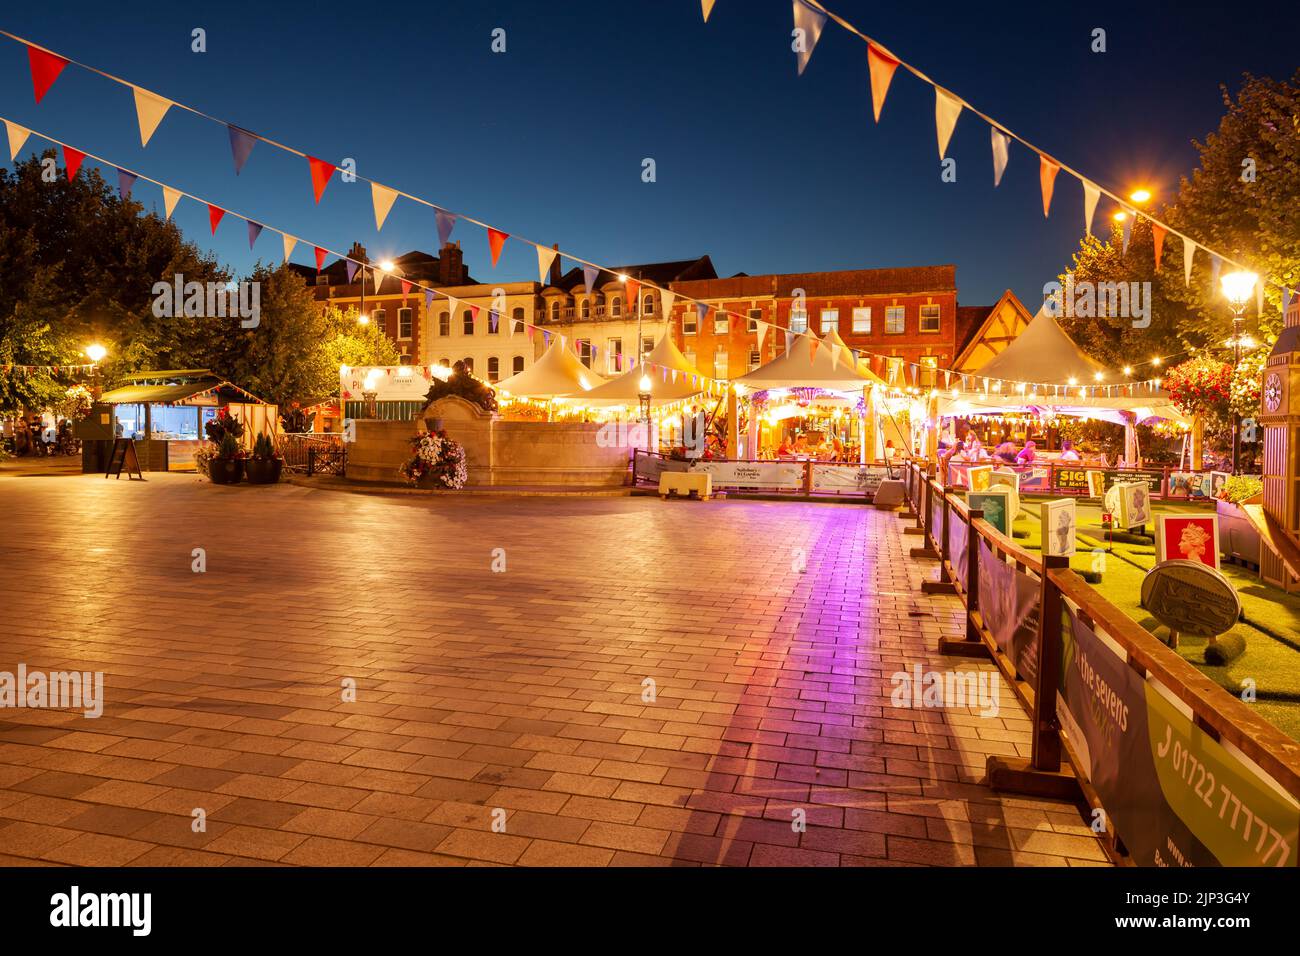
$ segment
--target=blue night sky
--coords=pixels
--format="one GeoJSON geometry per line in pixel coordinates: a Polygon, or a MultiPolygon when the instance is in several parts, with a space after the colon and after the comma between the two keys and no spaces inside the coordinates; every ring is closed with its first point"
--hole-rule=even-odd
{"type": "MultiPolygon", "coordinates": [[[[0,25],[12,32],[216,116],[326,159],[356,158],[360,173],[500,227],[607,265],[711,255],[720,275],[956,263],[961,304],[987,304],[1009,286],[1032,307],[1075,249],[1082,227],[1081,189],[1071,177],[1059,176],[1050,221],[1042,218],[1036,157],[1015,143],[1001,188],[992,187],[988,127],[967,112],[958,122],[949,154],[957,160],[957,183],[940,182],[932,89],[899,69],[878,127],[871,120],[865,43],[829,22],[804,77],[796,77],[789,0],[719,0],[707,25],[697,0],[569,0],[561,3],[469,2],[7,3],[0,25]],[[207,29],[208,53],[189,51],[193,27],[207,29]],[[508,52],[490,52],[491,30],[506,29],[508,52]],[[645,156],[657,161],[657,183],[640,181],[645,156]]],[[[1191,142],[1218,126],[1220,81],[1235,87],[1242,70],[1285,77],[1295,70],[1293,15],[1284,4],[1220,5],[1198,13],[1192,4],[907,4],[830,0],[826,5],[1013,130],[1117,192],[1145,182],[1166,199],[1195,161],[1191,142]],[[1090,53],[1090,32],[1107,28],[1109,53],[1090,53]]],[[[142,150],[128,89],[70,66],[39,107],[34,105],[24,48],[0,37],[0,115],[302,237],[294,260],[311,262],[310,241],[340,250],[360,239],[374,258],[437,246],[432,210],[399,199],[381,235],[376,234],[367,184],[332,181],[319,207],[313,204],[306,161],[260,143],[236,178],[224,127],[174,109],[142,150]]],[[[204,207],[183,201],[175,216],[187,235],[237,271],[280,256],[279,237],[265,232],[250,255],[243,224],[228,217],[212,240],[204,207]]],[[[455,231],[478,280],[536,278],[532,248],[508,242],[498,271],[490,268],[484,231],[462,224],[455,231]]],[[[162,209],[159,189],[140,182],[135,197],[162,209]]]]}

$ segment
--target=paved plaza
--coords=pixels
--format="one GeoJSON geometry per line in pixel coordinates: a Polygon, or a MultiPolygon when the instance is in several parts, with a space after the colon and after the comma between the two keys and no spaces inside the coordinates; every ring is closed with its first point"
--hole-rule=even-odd
{"type": "Polygon", "coordinates": [[[0,864],[167,865],[1104,865],[1106,856],[1072,804],[998,796],[980,783],[987,754],[1028,755],[1028,719],[1004,686],[997,718],[965,710],[894,708],[890,675],[905,668],[992,668],[936,654],[937,637],[962,633],[957,599],[922,595],[917,584],[934,564],[911,561],[898,517],[859,506],[756,502],[662,502],[653,498],[382,497],[285,486],[219,488],[191,476],[150,474],[147,483],[89,477],[0,477],[0,671],[103,671],[104,710],[0,709],[0,864]]]}

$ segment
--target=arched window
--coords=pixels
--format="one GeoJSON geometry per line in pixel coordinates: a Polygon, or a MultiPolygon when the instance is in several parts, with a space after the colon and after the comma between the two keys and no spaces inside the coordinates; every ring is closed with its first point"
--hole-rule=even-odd
{"type": "Polygon", "coordinates": [[[552,301],[550,312],[551,322],[558,322],[560,318],[560,303],[558,299],[552,301]]]}
{"type": "Polygon", "coordinates": [[[586,319],[590,318],[590,299],[584,298],[581,304],[581,318],[586,319]]]}
{"type": "Polygon", "coordinates": [[[611,316],[620,316],[622,313],[622,299],[618,296],[612,297],[611,306],[611,316]]]}
{"type": "Polygon", "coordinates": [[[488,358],[488,381],[494,383],[499,380],[499,358],[494,356],[488,358]]]}
{"type": "Polygon", "coordinates": [[[440,313],[438,320],[439,336],[450,336],[451,321],[449,312],[445,311],[440,313]]]}
{"type": "Polygon", "coordinates": [[[471,357],[465,357],[462,361],[467,372],[471,374],[474,372],[474,359],[471,357]]]}
{"type": "Polygon", "coordinates": [[[472,310],[466,309],[462,316],[463,326],[463,334],[467,336],[473,336],[475,331],[474,326],[474,319],[472,310]]]}
{"type": "Polygon", "coordinates": [[[518,374],[524,371],[525,361],[524,356],[520,355],[513,356],[512,365],[512,374],[518,374]]]}
{"type": "Polygon", "coordinates": [[[653,295],[647,294],[644,299],[644,303],[643,314],[648,315],[654,313],[654,304],[653,295]]]}
{"type": "Polygon", "coordinates": [[[517,333],[521,333],[525,331],[525,310],[521,307],[513,309],[512,318],[514,325],[513,331],[517,333]]]}
{"type": "Polygon", "coordinates": [[[444,357],[439,360],[439,364],[450,369],[451,365],[451,359],[444,357]]]}

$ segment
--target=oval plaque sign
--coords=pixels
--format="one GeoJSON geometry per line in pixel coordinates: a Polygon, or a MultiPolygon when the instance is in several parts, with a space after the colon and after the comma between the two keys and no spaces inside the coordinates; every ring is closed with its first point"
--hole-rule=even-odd
{"type": "Polygon", "coordinates": [[[1178,633],[1206,637],[1215,637],[1232,629],[1239,618],[1241,609],[1240,600],[1231,582],[1220,571],[1195,561],[1176,559],[1158,563],[1144,578],[1141,589],[1141,604],[1161,623],[1178,633]]]}

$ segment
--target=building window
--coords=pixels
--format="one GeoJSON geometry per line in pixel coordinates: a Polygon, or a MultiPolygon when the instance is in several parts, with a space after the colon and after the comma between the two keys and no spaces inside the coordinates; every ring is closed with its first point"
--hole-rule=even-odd
{"type": "Polygon", "coordinates": [[[622,300],[620,296],[614,296],[611,301],[611,316],[621,316],[622,312],[622,300]]]}
{"type": "Polygon", "coordinates": [[[444,367],[451,368],[451,359],[444,357],[439,360],[439,364],[444,367]]]}
{"type": "Polygon", "coordinates": [[[524,356],[520,355],[513,356],[512,365],[512,374],[519,374],[523,372],[525,367],[525,361],[524,356]]]}
{"type": "Polygon", "coordinates": [[[550,318],[552,322],[558,322],[560,318],[560,304],[558,300],[554,300],[551,304],[550,311],[550,318]]]}
{"type": "Polygon", "coordinates": [[[621,338],[609,338],[607,341],[607,372],[614,373],[621,371],[623,350],[621,338]]]}
{"type": "Polygon", "coordinates": [[[730,315],[720,309],[715,309],[713,331],[715,335],[727,335],[730,327],[730,315]]]}
{"type": "Polygon", "coordinates": [[[698,310],[690,306],[682,315],[682,331],[683,335],[696,335],[697,325],[698,310]]]}
{"type": "Polygon", "coordinates": [[[512,315],[513,333],[521,333],[525,331],[525,311],[522,307],[513,309],[512,315]]]}
{"type": "Polygon", "coordinates": [[[581,361],[586,367],[591,368],[592,362],[592,348],[591,341],[587,339],[578,339],[576,342],[576,351],[581,361]]]}
{"type": "Polygon", "coordinates": [[[400,308],[398,311],[398,339],[410,339],[412,335],[413,313],[411,308],[400,308]]]}
{"type": "Polygon", "coordinates": [[[467,309],[463,314],[463,334],[467,336],[474,336],[474,319],[472,311],[467,309]]]}
{"type": "Polygon", "coordinates": [[[438,321],[439,335],[444,337],[450,335],[451,318],[449,312],[440,313],[438,321]]]}
{"type": "Polygon", "coordinates": [[[888,334],[903,334],[905,330],[905,308],[901,306],[892,306],[886,308],[885,313],[886,323],[885,332],[888,334]]]}
{"type": "Polygon", "coordinates": [[[412,365],[414,362],[414,357],[408,353],[404,353],[399,356],[399,365],[412,365]]]}
{"type": "Polygon", "coordinates": [[[316,279],[316,286],[329,286],[329,277],[326,275],[317,274],[316,279]]]}
{"type": "Polygon", "coordinates": [[[853,309],[852,322],[852,332],[862,334],[869,334],[871,331],[871,307],[856,307],[853,309]]]}
{"type": "Polygon", "coordinates": [[[822,309],[820,315],[820,332],[824,335],[832,331],[838,332],[839,324],[839,309],[822,309]]]}
{"type": "Polygon", "coordinates": [[[748,310],[746,330],[750,333],[756,333],[758,330],[758,325],[762,315],[762,309],[758,308],[752,308],[748,310]]]}
{"type": "Polygon", "coordinates": [[[387,332],[386,321],[386,310],[381,308],[376,308],[372,315],[372,320],[378,329],[387,332]]]}
{"type": "Polygon", "coordinates": [[[488,381],[495,384],[499,379],[499,358],[494,356],[488,358],[488,381]]]}
{"type": "Polygon", "coordinates": [[[790,330],[797,333],[802,333],[806,332],[808,327],[807,323],[808,319],[806,310],[791,310],[790,317],[790,330]]]}
{"type": "Polygon", "coordinates": [[[720,379],[724,379],[728,377],[728,354],[726,349],[716,349],[714,356],[714,377],[720,379]]]}
{"type": "Polygon", "coordinates": [[[584,298],[581,303],[580,310],[580,315],[582,319],[586,319],[590,318],[590,312],[591,304],[589,299],[584,298]]]}
{"type": "Polygon", "coordinates": [[[642,342],[642,354],[647,355],[654,349],[654,341],[652,337],[643,337],[642,342]]]}
{"type": "Polygon", "coordinates": [[[643,314],[649,315],[654,313],[654,301],[652,295],[647,294],[644,298],[644,303],[643,314]]]}
{"type": "Polygon", "coordinates": [[[467,373],[473,374],[474,370],[474,359],[471,357],[466,357],[462,359],[462,363],[464,366],[467,373]]]}
{"type": "Polygon", "coordinates": [[[919,332],[940,332],[940,305],[924,305],[920,307],[919,322],[919,332]]]}
{"type": "Polygon", "coordinates": [[[751,350],[749,353],[748,370],[752,371],[760,367],[761,363],[761,353],[757,350],[751,350]]]}

